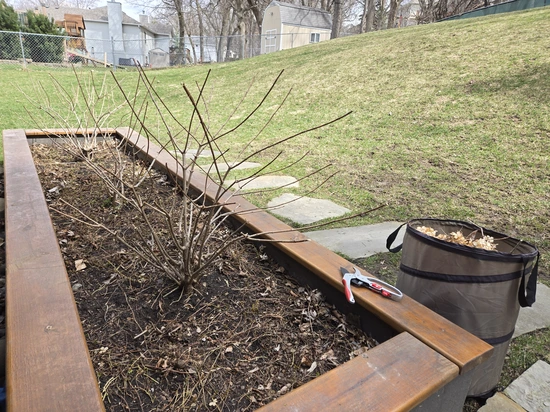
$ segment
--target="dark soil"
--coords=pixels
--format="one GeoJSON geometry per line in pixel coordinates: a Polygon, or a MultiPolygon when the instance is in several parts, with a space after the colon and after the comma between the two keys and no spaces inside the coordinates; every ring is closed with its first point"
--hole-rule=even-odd
{"type": "MultiPolygon", "coordinates": [[[[253,410],[339,365],[376,344],[353,326],[316,291],[299,285],[262,251],[258,244],[238,243],[231,247],[201,280],[191,293],[182,296],[173,283],[100,228],[90,226],[66,215],[75,214],[60,198],[110,227],[114,226],[130,236],[136,220],[133,210],[114,207],[105,188],[84,163],[52,146],[32,146],[33,152],[72,285],[91,356],[107,410],[114,411],[253,410]]],[[[174,190],[160,175],[154,175],[143,187],[143,195],[160,198],[174,190]]],[[[105,162],[109,151],[99,152],[94,157],[94,162],[105,162]]]]}

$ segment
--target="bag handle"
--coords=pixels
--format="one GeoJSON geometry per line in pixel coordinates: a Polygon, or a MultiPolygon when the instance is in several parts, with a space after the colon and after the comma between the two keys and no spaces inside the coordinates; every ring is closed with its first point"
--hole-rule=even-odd
{"type": "Polygon", "coordinates": [[[540,253],[541,252],[537,253],[536,261],[531,271],[529,279],[526,286],[525,284],[525,280],[527,273],[527,266],[529,261],[526,257],[524,260],[524,268],[521,279],[518,294],[518,300],[521,307],[530,307],[535,302],[536,296],[536,292],[538,273],[538,266],[540,253]]]}
{"type": "Polygon", "coordinates": [[[399,232],[402,227],[408,223],[408,222],[401,224],[397,229],[388,236],[386,243],[386,247],[391,253],[395,253],[399,252],[402,248],[403,244],[397,246],[393,248],[391,248],[391,247],[393,243],[396,239],[399,232]]]}

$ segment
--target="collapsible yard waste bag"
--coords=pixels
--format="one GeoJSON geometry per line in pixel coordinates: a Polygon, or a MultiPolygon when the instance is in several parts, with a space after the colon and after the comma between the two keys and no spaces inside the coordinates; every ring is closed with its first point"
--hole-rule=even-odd
{"type": "Polygon", "coordinates": [[[468,396],[482,397],[491,393],[498,383],[505,357],[515,326],[520,306],[531,306],[535,300],[538,259],[539,253],[536,247],[526,242],[461,221],[428,219],[416,219],[408,222],[402,245],[391,248],[399,229],[390,235],[387,244],[389,251],[396,252],[402,249],[400,268],[396,285],[402,292],[495,347],[494,352],[489,360],[474,370],[468,396]],[[436,238],[431,228],[439,235],[453,235],[480,244],[489,242],[496,250],[487,250],[436,238]]]}

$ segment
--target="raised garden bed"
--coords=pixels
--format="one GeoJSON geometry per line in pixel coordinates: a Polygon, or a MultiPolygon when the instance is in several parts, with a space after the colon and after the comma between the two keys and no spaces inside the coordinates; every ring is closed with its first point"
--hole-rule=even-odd
{"type": "MultiPolygon", "coordinates": [[[[468,387],[468,372],[488,358],[492,350],[490,346],[406,297],[400,302],[395,302],[365,290],[355,290],[356,305],[348,304],[342,292],[340,266],[352,267],[349,262],[313,242],[297,243],[268,243],[267,252],[288,273],[300,281],[318,290],[343,313],[350,315],[362,329],[383,343],[263,407],[267,410],[333,410],[337,407],[349,410],[409,410],[420,406],[425,410],[461,410],[468,387]]],[[[104,407],[96,376],[90,358],[65,267],[27,142],[27,137],[37,138],[46,132],[13,130],[4,132],[6,204],[7,286],[7,327],[8,361],[7,368],[8,410],[100,410],[104,407]]],[[[171,168],[171,157],[127,128],[103,131],[107,137],[125,139],[142,150],[145,161],[155,158],[163,173],[171,168]]],[[[289,229],[286,225],[267,213],[237,215],[251,231],[268,231],[289,229]]],[[[206,188],[207,195],[216,184],[203,176],[195,175],[191,183],[197,191],[206,188]]],[[[254,207],[241,198],[230,206],[242,211],[254,207]]],[[[276,240],[287,240],[298,235],[294,231],[270,235],[276,240]]],[[[173,364],[160,363],[150,366],[177,371],[173,364]]],[[[224,408],[212,401],[212,411],[224,408]]],[[[108,381],[102,381],[100,376],[103,394],[108,381]]],[[[231,410],[231,403],[226,403],[225,410],[231,410]]],[[[171,170],[169,174],[176,177],[177,170],[171,170]]]]}

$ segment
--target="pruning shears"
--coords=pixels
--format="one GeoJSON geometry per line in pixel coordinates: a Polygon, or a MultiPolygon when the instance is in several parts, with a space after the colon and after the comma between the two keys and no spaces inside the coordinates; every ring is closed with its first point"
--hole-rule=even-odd
{"type": "Polygon", "coordinates": [[[347,268],[341,267],[340,269],[343,276],[342,282],[344,286],[345,296],[350,303],[356,303],[351,290],[351,283],[355,286],[363,286],[385,297],[399,302],[403,296],[402,292],[398,289],[391,285],[375,278],[362,275],[358,269],[354,267],[355,272],[349,272],[347,268]]]}

